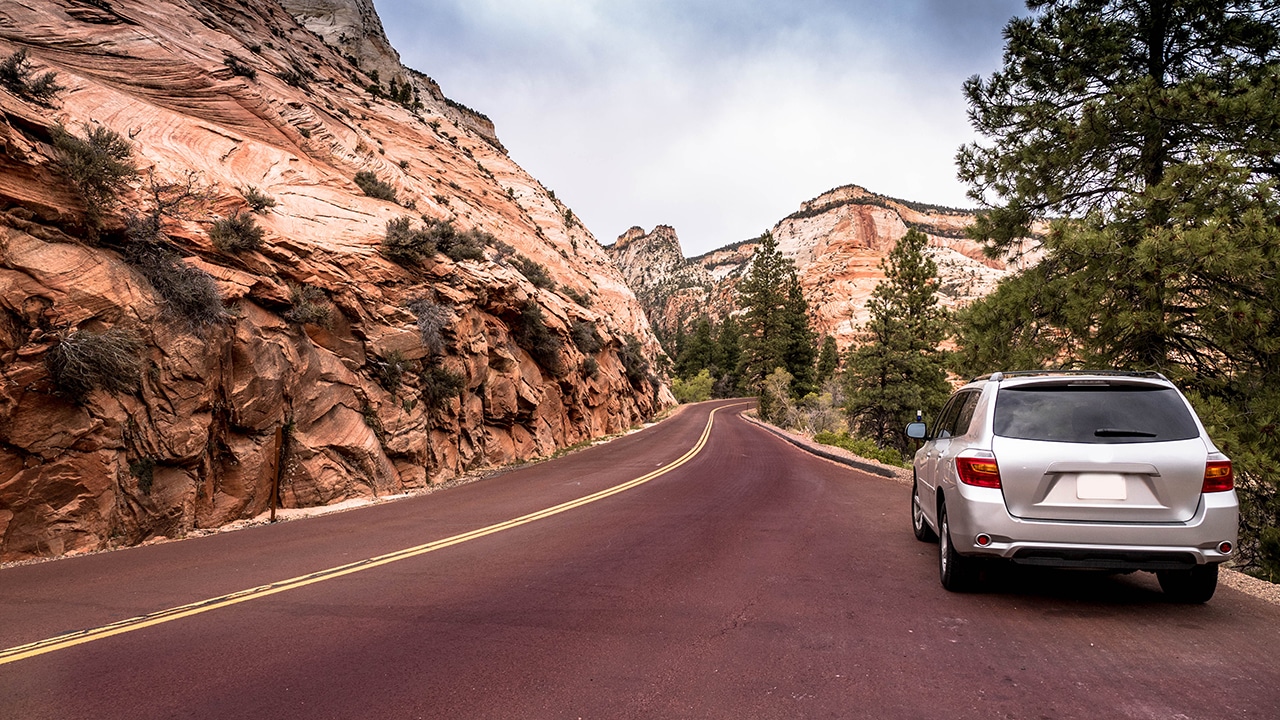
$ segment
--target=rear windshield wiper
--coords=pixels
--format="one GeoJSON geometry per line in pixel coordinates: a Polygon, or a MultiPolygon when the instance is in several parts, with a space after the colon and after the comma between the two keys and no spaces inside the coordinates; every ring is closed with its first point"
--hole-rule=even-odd
{"type": "Polygon", "coordinates": [[[1094,431],[1095,437],[1149,437],[1151,438],[1158,437],[1159,434],[1145,431],[1113,428],[1100,428],[1094,431]]]}

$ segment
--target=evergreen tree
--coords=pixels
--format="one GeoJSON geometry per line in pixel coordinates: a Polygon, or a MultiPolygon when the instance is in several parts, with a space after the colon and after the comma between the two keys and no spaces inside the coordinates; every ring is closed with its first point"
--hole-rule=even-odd
{"type": "Polygon", "coordinates": [[[712,328],[709,319],[704,316],[697,319],[693,325],[692,333],[685,336],[681,349],[675,363],[675,374],[679,377],[687,380],[697,375],[703,370],[712,370],[715,366],[715,353],[716,349],[712,334],[712,328]]]}
{"type": "Polygon", "coordinates": [[[800,399],[817,390],[815,364],[817,356],[816,333],[811,329],[807,302],[803,295],[802,289],[792,266],[787,282],[787,343],[784,355],[785,367],[792,376],[792,395],[800,399]]]}
{"type": "Polygon", "coordinates": [[[850,349],[845,361],[844,382],[851,424],[860,435],[871,438],[882,447],[906,450],[903,428],[919,410],[931,417],[947,399],[950,389],[944,369],[945,357],[937,348],[947,334],[946,319],[936,300],[937,266],[925,253],[928,237],[914,229],[908,232],[880,263],[886,277],[874,290],[868,304],[871,319],[861,328],[865,343],[850,349]]]}
{"type": "Polygon", "coordinates": [[[1275,193],[1280,159],[1280,5],[1273,0],[1053,0],[1028,4],[1040,14],[1008,23],[1004,67],[988,80],[972,78],[964,85],[974,126],[990,143],[966,145],[959,152],[960,177],[971,185],[970,197],[991,204],[974,228],[995,255],[1015,250],[1034,222],[1049,223],[1041,244],[1042,262],[1012,279],[961,314],[956,367],[964,374],[1052,365],[1160,370],[1188,391],[1220,446],[1234,459],[1242,502],[1242,555],[1257,567],[1280,567],[1280,531],[1280,505],[1272,472],[1280,463],[1275,427],[1280,411],[1280,202],[1275,193]]]}
{"type": "Polygon", "coordinates": [[[741,356],[740,344],[741,340],[741,330],[736,319],[731,315],[723,320],[716,332],[715,361],[722,374],[716,381],[713,391],[715,397],[731,397],[741,393],[739,378],[737,371],[741,356]]]}
{"type": "Polygon", "coordinates": [[[744,311],[742,315],[741,354],[738,366],[741,386],[756,393],[766,377],[779,368],[786,369],[793,379],[799,377],[800,383],[792,385],[792,392],[811,389],[815,357],[814,336],[809,326],[806,303],[803,297],[792,261],[783,257],[771,232],[761,236],[748,273],[738,285],[738,304],[744,311]]]}
{"type": "Polygon", "coordinates": [[[817,384],[821,386],[834,377],[839,364],[839,354],[835,339],[829,335],[824,337],[820,350],[817,365],[816,378],[817,384]]]}

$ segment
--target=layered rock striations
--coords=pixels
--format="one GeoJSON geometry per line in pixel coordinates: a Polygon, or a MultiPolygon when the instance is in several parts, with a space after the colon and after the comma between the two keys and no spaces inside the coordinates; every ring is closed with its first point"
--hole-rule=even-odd
{"type": "Polygon", "coordinates": [[[286,2],[308,26],[269,0],[26,0],[0,5],[0,59],[24,50],[36,74],[54,71],[62,90],[48,108],[0,86],[0,561],[96,549],[213,527],[266,511],[276,485],[286,508],[397,493],[474,470],[549,454],[558,448],[624,429],[654,414],[671,396],[645,368],[659,350],[636,298],[595,240],[552,195],[510,159],[485,123],[435,92],[390,92],[388,73],[426,83],[391,56],[369,2],[286,2]],[[96,220],[59,159],[54,140],[62,128],[80,137],[105,127],[126,141],[139,173],[96,220]],[[61,359],[83,339],[123,338],[115,358],[121,377],[99,375],[81,392],[70,392],[61,359]],[[413,232],[452,230],[464,251],[391,261],[379,247],[398,218],[413,232]],[[264,234],[257,247],[212,242],[211,231],[250,216],[264,234]],[[363,35],[361,56],[308,30],[318,23],[363,35]],[[217,298],[181,292],[211,280],[217,298]],[[160,232],[139,232],[150,217],[160,232]],[[266,207],[251,215],[247,197],[266,207]]]}
{"type": "MultiPolygon", "coordinates": [[[[909,229],[917,229],[929,236],[931,254],[939,268],[938,298],[943,307],[959,308],[992,291],[1001,278],[1034,260],[1033,256],[1007,261],[986,259],[979,244],[966,238],[965,229],[975,220],[972,212],[936,207],[885,197],[854,185],[837,188],[803,204],[799,210],[778,222],[772,229],[780,251],[795,262],[816,332],[834,337],[842,350],[857,341],[857,328],[869,318],[865,305],[876,285],[885,278],[879,264],[909,229]]],[[[673,260],[672,242],[679,252],[674,230],[660,226],[648,235],[634,227],[606,249],[642,301],[655,327],[662,333],[673,333],[678,325],[704,313],[718,319],[736,310],[733,287],[748,269],[756,244],[754,240],[740,242],[682,262],[673,260]]]]}

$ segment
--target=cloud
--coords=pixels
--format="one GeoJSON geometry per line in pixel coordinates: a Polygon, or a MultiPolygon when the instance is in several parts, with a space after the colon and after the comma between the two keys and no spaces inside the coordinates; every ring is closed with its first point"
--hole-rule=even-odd
{"type": "Polygon", "coordinates": [[[757,235],[807,200],[832,187],[854,183],[897,197],[949,205],[967,205],[952,160],[959,145],[971,138],[959,85],[969,74],[988,74],[998,66],[1002,43],[999,31],[1020,3],[928,0],[883,3],[824,0],[657,1],[626,0],[380,0],[376,3],[393,44],[407,64],[437,78],[448,95],[489,115],[513,157],[566,201],[603,243],[632,226],[674,225],[689,255],[757,235]]]}

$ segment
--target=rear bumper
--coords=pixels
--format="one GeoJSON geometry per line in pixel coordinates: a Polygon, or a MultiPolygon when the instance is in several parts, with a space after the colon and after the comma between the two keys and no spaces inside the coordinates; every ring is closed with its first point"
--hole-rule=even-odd
{"type": "Polygon", "coordinates": [[[1208,563],[1220,563],[1231,559],[1232,553],[1221,553],[1218,548],[1225,541],[1236,547],[1238,532],[1238,502],[1234,492],[1204,494],[1195,515],[1185,523],[1117,523],[1028,520],[1013,517],[1008,513],[1000,490],[962,486],[955,488],[960,497],[949,496],[947,506],[954,547],[962,554],[1004,558],[1023,564],[1063,567],[1139,570],[1181,569],[1208,563]],[[976,540],[982,533],[991,539],[988,545],[980,546],[976,540]]]}

